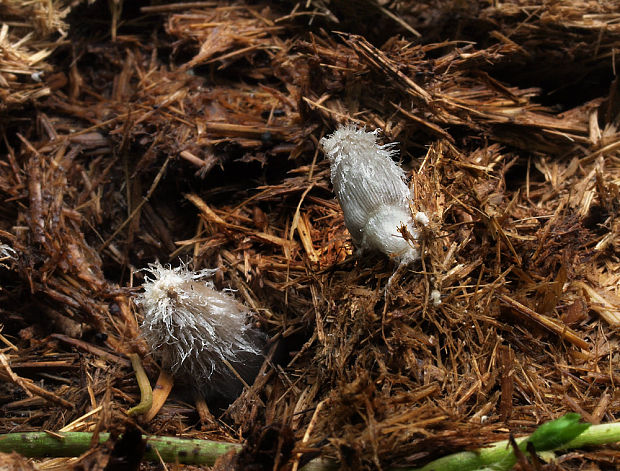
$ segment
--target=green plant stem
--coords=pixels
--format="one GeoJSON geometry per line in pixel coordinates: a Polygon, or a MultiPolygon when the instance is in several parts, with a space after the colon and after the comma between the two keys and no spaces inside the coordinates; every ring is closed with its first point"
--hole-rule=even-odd
{"type": "MultiPolygon", "coordinates": [[[[57,434],[63,438],[44,432],[28,432],[26,433],[12,433],[0,435],[0,452],[8,453],[15,451],[27,457],[64,457],[79,456],[90,448],[90,444],[93,434],[89,432],[69,432],[57,434]]],[[[177,462],[187,464],[203,464],[212,465],[219,456],[233,450],[237,451],[241,449],[240,444],[225,443],[196,439],[184,439],[172,437],[142,436],[147,442],[144,459],[151,461],[160,461],[159,455],[164,462],[177,462]]],[[[100,433],[99,438],[99,443],[106,442],[109,438],[109,433],[100,433]]]]}
{"type": "Polygon", "coordinates": [[[620,442],[620,422],[619,422],[605,424],[593,425],[571,441],[556,449],[559,450],[574,449],[586,446],[592,446],[610,444],[620,442]]]}
{"type": "MultiPolygon", "coordinates": [[[[421,468],[411,468],[405,471],[473,471],[500,463],[499,469],[510,469],[516,462],[512,448],[506,439],[492,444],[488,447],[483,448],[476,451],[461,452],[446,456],[433,461],[421,468]]],[[[554,450],[563,450],[615,443],[620,441],[620,422],[608,424],[593,425],[571,441],[554,450]]],[[[518,445],[530,437],[523,437],[515,440],[518,445]]]]}
{"type": "MultiPolygon", "coordinates": [[[[514,459],[513,465],[516,461],[508,440],[504,440],[492,444],[488,447],[473,451],[460,452],[442,457],[431,462],[421,468],[412,468],[407,471],[471,471],[486,467],[491,464],[506,460],[507,465],[509,460],[514,459]]],[[[526,438],[516,440],[518,444],[526,438]]]]}

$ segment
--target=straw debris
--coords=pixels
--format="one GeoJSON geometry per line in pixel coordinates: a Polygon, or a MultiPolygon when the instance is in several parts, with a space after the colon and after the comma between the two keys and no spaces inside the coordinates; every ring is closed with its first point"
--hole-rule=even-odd
{"type": "MultiPolygon", "coordinates": [[[[1,432],[110,432],[111,441],[72,461],[83,467],[110,462],[118,435],[141,421],[124,413],[141,400],[128,354],[139,354],[153,385],[160,367],[139,334],[143,315],[133,302],[146,274],[138,269],[156,261],[197,271],[210,267],[218,270],[212,281],[217,290],[229,289],[253,313],[252,324],[269,338],[260,373],[233,402],[188,403],[174,391],[154,420],[139,423],[141,433],[246,443],[238,463],[270,470],[303,465],[319,455],[349,469],[387,469],[392,466],[418,467],[444,455],[533,432],[541,424],[574,411],[593,424],[618,421],[620,408],[615,387],[620,380],[617,328],[620,323],[620,89],[613,52],[620,50],[619,2],[539,2],[377,1],[233,2],[220,0],[180,3],[6,1],[0,22],[0,241],[11,249],[0,262],[1,432]],[[395,273],[395,263],[380,253],[358,258],[331,184],[329,167],[318,142],[344,123],[382,132],[379,145],[394,142],[412,194],[410,209],[430,216],[417,235],[420,260],[395,273]]],[[[556,452],[564,469],[606,468],[620,457],[613,446],[578,453],[556,452]]],[[[36,466],[59,465],[46,460],[36,466]]]]}

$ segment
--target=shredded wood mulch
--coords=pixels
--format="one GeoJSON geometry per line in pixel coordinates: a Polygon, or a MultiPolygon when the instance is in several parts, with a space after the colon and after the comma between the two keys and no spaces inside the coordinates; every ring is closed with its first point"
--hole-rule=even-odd
{"type": "MultiPolygon", "coordinates": [[[[244,469],[288,469],[319,455],[338,460],[345,469],[385,469],[391,466],[419,466],[442,455],[533,431],[540,424],[572,411],[592,423],[619,421],[620,231],[620,84],[616,75],[616,56],[620,48],[620,2],[313,1],[303,2],[206,1],[189,3],[13,0],[0,5],[0,243],[12,248],[0,261],[0,432],[89,431],[120,433],[136,423],[145,433],[248,443],[243,453],[244,469]],[[255,312],[256,323],[270,338],[263,375],[232,403],[220,399],[200,406],[175,392],[149,424],[125,414],[140,398],[128,353],[140,353],[153,385],[159,371],[138,331],[142,315],[132,301],[145,276],[140,270],[156,260],[176,266],[182,262],[195,269],[219,268],[215,284],[230,289],[255,312]],[[414,211],[426,211],[431,221],[422,238],[423,260],[393,276],[396,264],[380,255],[356,252],[331,189],[329,166],[317,142],[346,121],[381,131],[382,142],[397,141],[401,161],[415,191],[414,211]]],[[[617,446],[567,455],[549,469],[613,469],[620,459],[617,446]]],[[[100,445],[81,458],[69,460],[78,470],[109,463],[111,448],[100,445]]],[[[38,469],[63,469],[69,462],[56,459],[37,462],[38,469]]],[[[14,455],[15,466],[32,466],[14,455]]]]}

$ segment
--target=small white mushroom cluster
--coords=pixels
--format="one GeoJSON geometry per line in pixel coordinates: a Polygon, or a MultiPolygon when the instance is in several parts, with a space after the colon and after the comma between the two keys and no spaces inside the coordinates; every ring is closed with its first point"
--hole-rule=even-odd
{"type": "Polygon", "coordinates": [[[412,242],[420,237],[415,222],[426,226],[429,222],[426,213],[417,213],[414,220],[410,206],[412,197],[403,170],[391,159],[399,152],[394,149],[395,143],[380,145],[377,141],[378,131],[367,132],[352,125],[346,125],[340,127],[331,135],[320,140],[324,150],[331,163],[331,180],[337,197],[344,214],[344,220],[356,246],[363,250],[380,251],[404,265],[420,258],[419,250],[412,242]],[[408,236],[404,238],[405,229],[408,236]]]}
{"type": "MultiPolygon", "coordinates": [[[[158,263],[149,265],[143,292],[137,300],[144,313],[142,328],[143,336],[162,362],[162,366],[178,378],[190,383],[203,394],[215,393],[232,397],[240,392],[242,385],[236,374],[248,383],[254,379],[262,363],[265,336],[250,326],[250,311],[230,294],[216,290],[211,282],[203,281],[216,270],[190,271],[184,266],[168,269],[158,263]]],[[[412,196],[403,171],[391,158],[397,154],[393,144],[380,145],[377,141],[378,131],[370,132],[349,125],[341,127],[320,142],[331,163],[331,180],[344,214],[344,220],[356,246],[363,250],[380,251],[397,261],[402,266],[420,258],[416,242],[420,238],[416,225],[428,225],[428,216],[421,212],[413,216],[410,207],[412,196]]],[[[438,302],[435,294],[432,301],[438,302]]]]}
{"type": "Polygon", "coordinates": [[[233,399],[241,391],[242,385],[237,374],[247,382],[252,382],[263,362],[264,335],[250,325],[250,311],[230,294],[216,290],[211,282],[203,280],[213,275],[216,270],[204,270],[193,272],[183,265],[175,268],[167,268],[158,263],[149,265],[143,291],[136,300],[144,311],[144,320],[141,326],[143,336],[155,354],[162,361],[162,366],[180,380],[190,384],[207,397],[215,394],[233,399]]]}

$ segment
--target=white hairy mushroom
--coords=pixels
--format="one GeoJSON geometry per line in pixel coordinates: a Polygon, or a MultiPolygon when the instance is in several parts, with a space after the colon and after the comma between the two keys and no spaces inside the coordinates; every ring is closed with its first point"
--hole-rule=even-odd
{"type": "Polygon", "coordinates": [[[204,270],[193,272],[183,265],[175,268],[168,268],[157,263],[149,265],[143,286],[144,292],[138,296],[137,301],[144,311],[144,320],[141,326],[142,334],[157,358],[161,360],[163,368],[172,373],[178,380],[190,384],[202,394],[210,396],[214,393],[220,396],[232,398],[240,393],[242,385],[235,372],[246,382],[252,382],[263,361],[264,336],[250,325],[250,310],[228,293],[216,290],[211,282],[203,280],[213,275],[216,270],[204,270]]]}
{"type": "MultiPolygon", "coordinates": [[[[419,235],[410,209],[411,193],[407,185],[404,172],[391,158],[399,152],[394,147],[394,143],[380,145],[377,141],[378,130],[370,133],[351,125],[340,126],[332,135],[322,139],[321,144],[331,163],[331,179],[335,192],[344,214],[344,220],[356,246],[362,249],[379,251],[402,263],[408,263],[419,258],[419,250],[403,237],[402,230],[403,226],[413,239],[418,239],[419,235]]],[[[422,225],[428,225],[428,217],[423,213],[418,213],[415,220],[422,225]]]]}

